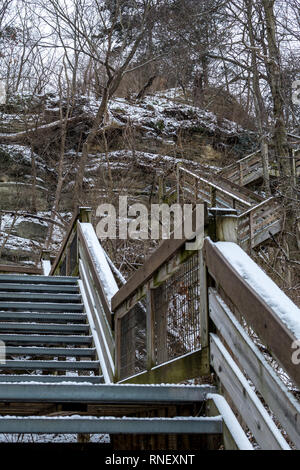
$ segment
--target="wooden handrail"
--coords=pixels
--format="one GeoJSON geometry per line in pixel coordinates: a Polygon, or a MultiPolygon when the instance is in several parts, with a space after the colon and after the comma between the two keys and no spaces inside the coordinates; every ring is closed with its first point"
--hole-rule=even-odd
{"type": "Polygon", "coordinates": [[[258,156],[258,154],[262,151],[258,150],[254,152],[253,153],[248,155],[225,167],[220,170],[220,173],[227,170],[228,169],[233,168],[238,165],[242,162],[246,161],[258,156]]]}
{"type": "MultiPolygon", "coordinates": [[[[52,219],[48,217],[44,217],[33,214],[23,211],[24,212],[18,211],[18,217],[20,217],[34,219],[50,224],[59,226],[59,227],[64,229],[66,227],[62,223],[52,219]]],[[[13,215],[17,212],[16,211],[10,210],[0,210],[1,215],[2,214],[6,214],[13,215]]]]}
{"type": "Polygon", "coordinates": [[[121,304],[152,277],[156,270],[170,259],[174,253],[182,247],[186,241],[186,239],[175,240],[177,239],[164,240],[155,251],[139,269],[132,275],[124,286],[122,286],[112,299],[111,303],[112,307],[112,311],[116,311],[121,304]]]}
{"type": "Polygon", "coordinates": [[[183,172],[193,177],[198,180],[203,182],[212,188],[230,197],[236,201],[241,203],[248,207],[251,207],[252,203],[245,199],[231,192],[226,190],[214,183],[213,183],[206,179],[182,167],[179,167],[179,171],[183,172]]]}
{"type": "Polygon", "coordinates": [[[92,257],[89,249],[83,232],[80,223],[78,225],[78,238],[80,245],[83,249],[84,253],[95,287],[96,290],[99,295],[106,317],[110,325],[112,325],[112,321],[111,314],[112,314],[106,294],[105,294],[101,279],[100,279],[98,271],[96,268],[95,263],[92,257]]]}
{"type": "Polygon", "coordinates": [[[282,322],[278,316],[264,300],[240,275],[223,255],[216,245],[208,239],[205,239],[204,248],[204,254],[205,260],[209,273],[222,288],[222,290],[235,306],[239,312],[260,337],[264,343],[268,346],[278,361],[280,363],[297,386],[300,386],[300,368],[291,363],[291,346],[296,339],[292,333],[282,322]]]}
{"type": "Polygon", "coordinates": [[[269,198],[252,207],[248,210],[242,213],[238,216],[236,217],[241,218],[242,218],[249,215],[251,213],[259,209],[265,205],[269,204],[272,200],[273,201],[275,202],[276,198],[272,197],[269,198]]]}
{"type": "MultiPolygon", "coordinates": [[[[138,289],[150,279],[159,268],[170,260],[174,254],[184,248],[184,244],[190,240],[184,237],[181,239],[170,239],[162,241],[156,250],[148,257],[146,261],[129,279],[114,296],[111,301],[111,309],[115,312],[124,301],[128,298],[138,289]]],[[[208,225],[208,213],[205,208],[204,215],[204,226],[208,225]]],[[[194,210],[192,216],[193,219],[196,213],[194,210]]]]}

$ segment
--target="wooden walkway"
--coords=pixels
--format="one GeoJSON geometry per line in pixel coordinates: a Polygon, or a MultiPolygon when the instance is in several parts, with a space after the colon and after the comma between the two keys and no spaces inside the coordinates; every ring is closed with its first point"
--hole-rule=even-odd
{"type": "MultiPolygon", "coordinates": [[[[263,169],[261,156],[261,152],[257,151],[220,170],[219,174],[230,181],[241,186],[245,186],[263,177],[263,169]]],[[[298,150],[293,152],[293,159],[291,159],[291,170],[292,174],[296,177],[300,177],[300,151],[298,150]]],[[[279,174],[276,163],[270,166],[270,176],[278,176],[279,174]]]]}
{"type": "Polygon", "coordinates": [[[164,196],[164,200],[168,202],[193,203],[205,203],[212,213],[222,214],[227,212],[227,217],[216,217],[216,236],[218,240],[232,241],[238,244],[246,251],[250,254],[252,249],[269,239],[281,231],[283,216],[281,212],[280,205],[275,197],[265,199],[247,188],[238,185],[228,180],[222,176],[216,175],[204,177],[181,166],[178,166],[176,175],[172,175],[164,181],[166,189],[164,196]]]}
{"type": "MultiPolygon", "coordinates": [[[[218,448],[221,444],[227,449],[251,449],[254,442],[262,449],[300,449],[300,405],[293,393],[300,387],[300,370],[292,353],[300,339],[294,331],[300,331],[300,321],[287,321],[292,312],[298,316],[299,310],[275,284],[270,284],[274,295],[286,310],[283,316],[279,315],[275,301],[271,305],[268,299],[269,291],[260,288],[271,281],[241,248],[231,242],[215,243],[207,236],[202,249],[197,251],[186,251],[185,239],[164,241],[139,270],[112,296],[107,294],[108,272],[99,270],[97,250],[91,253],[89,246],[96,246],[84,235],[93,231],[90,222],[82,222],[82,215],[74,218],[63,247],[52,268],[52,275],[71,275],[79,271],[79,284],[83,303],[100,363],[103,380],[108,384],[117,384],[116,395],[118,402],[110,405],[107,412],[117,417],[118,413],[141,420],[132,427],[132,421],[118,422],[127,436],[119,437],[109,421],[103,421],[101,429],[111,433],[116,448],[178,449],[180,440],[171,440],[169,433],[194,433],[202,437],[197,442],[198,448],[218,448]],[[202,386],[179,388],[172,392],[163,384],[178,383],[200,377],[202,386]],[[235,250],[236,257],[242,265],[241,271],[226,253],[235,250]],[[126,384],[142,387],[131,391],[131,399],[126,398],[126,384]],[[210,417],[217,417],[217,427],[211,427],[210,417]],[[244,425],[251,431],[251,442],[243,430],[244,425]],[[155,429],[155,417],[160,417],[161,428],[155,429]],[[156,394],[165,399],[157,407],[156,394]],[[284,371],[291,385],[281,380],[284,371]],[[197,393],[203,397],[195,402],[193,393],[197,393]],[[147,403],[146,408],[139,405],[139,399],[147,403]],[[259,286],[256,290],[252,284],[257,280],[259,286]],[[142,388],[156,383],[155,388],[142,388]],[[152,426],[145,418],[151,416],[152,426]],[[181,423],[177,429],[174,425],[176,421],[181,423]],[[183,416],[188,416],[185,427],[183,416]]],[[[186,435],[185,440],[188,449],[192,449],[196,441],[186,435]]],[[[87,430],[87,423],[73,423],[75,429],[87,430]]],[[[37,429],[46,429],[47,421],[36,424],[37,429]]],[[[56,424],[53,416],[52,430],[68,424],[56,424]]],[[[97,410],[103,417],[105,402],[97,410]]],[[[3,421],[4,430],[7,423],[3,421]]]]}
{"type": "MultiPolygon", "coordinates": [[[[242,185],[230,182],[223,176],[205,177],[178,166],[177,174],[166,181],[167,189],[165,197],[178,202],[207,203],[204,245],[196,251],[186,250],[186,239],[164,241],[137,272],[119,289],[91,223],[90,210],[81,208],[73,218],[49,276],[6,274],[0,275],[0,393],[0,433],[76,433],[80,442],[87,442],[89,434],[109,433],[113,450],[172,450],[231,449],[250,450],[257,446],[261,449],[300,449],[300,370],[298,362],[300,343],[300,311],[252,260],[247,253],[280,231],[282,219],[276,198],[265,200],[242,185]],[[201,385],[179,385],[194,379],[200,381],[201,385]]],[[[258,171],[253,162],[252,177],[256,179],[258,171]]],[[[242,183],[252,178],[243,173],[242,183]]]]}

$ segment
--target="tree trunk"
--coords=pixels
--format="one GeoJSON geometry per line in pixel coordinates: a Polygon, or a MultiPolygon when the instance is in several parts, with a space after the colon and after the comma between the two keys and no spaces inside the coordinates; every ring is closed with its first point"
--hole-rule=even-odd
{"type": "Polygon", "coordinates": [[[280,52],[277,42],[276,25],[276,21],[274,11],[274,0],[262,0],[263,9],[264,9],[267,38],[268,57],[265,61],[273,100],[273,111],[275,123],[274,128],[274,143],[276,155],[279,163],[280,175],[280,190],[283,197],[283,201],[285,214],[285,241],[286,245],[285,250],[287,254],[287,267],[289,271],[289,277],[291,285],[293,281],[291,274],[293,265],[289,260],[299,261],[300,258],[296,234],[297,212],[297,205],[295,192],[293,186],[293,178],[291,168],[291,162],[287,137],[287,131],[285,123],[284,110],[284,99],[280,52]]]}
{"type": "Polygon", "coordinates": [[[269,172],[269,167],[268,144],[264,128],[267,124],[266,119],[266,113],[263,98],[261,92],[259,80],[259,73],[255,48],[256,44],[254,34],[252,22],[253,14],[253,0],[245,0],[245,3],[247,15],[247,23],[251,49],[252,75],[253,91],[255,108],[256,112],[261,145],[261,154],[263,170],[264,187],[267,196],[271,194],[269,172]]]}
{"type": "Polygon", "coordinates": [[[282,177],[286,177],[289,181],[291,174],[291,169],[289,159],[289,150],[287,138],[287,133],[284,115],[284,103],[280,53],[277,42],[276,31],[276,23],[274,11],[274,0],[262,0],[265,16],[265,20],[267,36],[268,56],[266,64],[273,101],[273,110],[275,123],[274,128],[274,142],[276,154],[279,162],[279,166],[282,177]]]}

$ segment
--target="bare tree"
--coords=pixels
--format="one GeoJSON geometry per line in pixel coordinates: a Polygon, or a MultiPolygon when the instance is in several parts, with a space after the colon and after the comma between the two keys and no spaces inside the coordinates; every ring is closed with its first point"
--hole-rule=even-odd
{"type": "Polygon", "coordinates": [[[147,26],[151,20],[154,10],[163,0],[147,0],[130,2],[123,0],[116,0],[108,2],[104,0],[77,0],[71,5],[64,0],[50,0],[46,2],[40,1],[48,16],[47,22],[52,26],[54,32],[59,34],[60,39],[64,33],[64,48],[70,48],[75,54],[79,52],[91,58],[93,62],[97,65],[97,69],[101,68],[103,76],[101,99],[93,124],[82,146],[82,154],[78,168],[74,193],[74,207],[78,204],[82,188],[84,173],[90,147],[107,119],[107,107],[109,101],[116,91],[120,84],[124,75],[128,72],[130,64],[144,36],[147,26]],[[72,40],[76,36],[76,43],[72,40]]]}

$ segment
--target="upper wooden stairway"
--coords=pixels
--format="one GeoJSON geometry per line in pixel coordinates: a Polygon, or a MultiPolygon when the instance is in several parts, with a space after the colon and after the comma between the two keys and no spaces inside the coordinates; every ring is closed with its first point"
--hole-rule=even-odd
{"type": "MultiPolygon", "coordinates": [[[[241,186],[245,186],[250,184],[254,182],[263,177],[263,169],[261,153],[259,150],[249,155],[220,170],[218,174],[235,184],[241,186]]],[[[292,152],[294,157],[291,161],[291,171],[295,178],[298,178],[300,175],[300,159],[299,150],[297,150],[292,152]]],[[[271,176],[279,176],[277,165],[272,164],[269,169],[271,176]]]]}
{"type": "MultiPolygon", "coordinates": [[[[230,241],[237,243],[250,254],[252,249],[267,241],[282,230],[283,217],[278,198],[274,197],[265,198],[245,187],[263,176],[261,155],[258,151],[215,173],[202,167],[197,171],[191,171],[179,164],[175,173],[162,177],[160,181],[160,200],[170,204],[174,202],[187,203],[205,203],[212,213],[218,215],[227,214],[227,219],[216,217],[218,239],[230,241]]],[[[293,172],[295,180],[300,177],[300,161],[299,152],[295,152],[293,162],[293,172]]],[[[270,175],[278,176],[278,171],[275,167],[270,169],[270,175]]]]}

